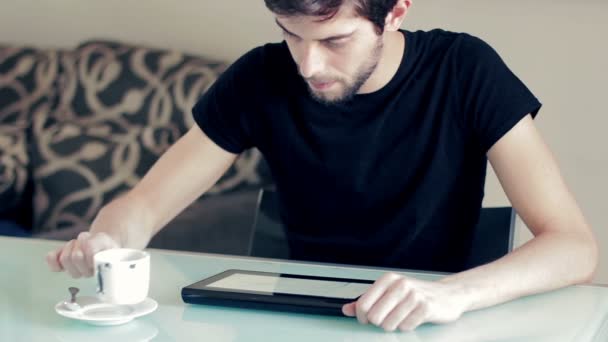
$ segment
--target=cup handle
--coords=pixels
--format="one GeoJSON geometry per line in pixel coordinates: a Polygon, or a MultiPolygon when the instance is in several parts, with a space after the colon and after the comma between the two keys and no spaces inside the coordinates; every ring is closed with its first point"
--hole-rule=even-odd
{"type": "Polygon", "coordinates": [[[100,265],[99,263],[97,266],[97,273],[98,287],[97,291],[99,294],[103,294],[104,289],[103,286],[102,267],[101,263],[100,265]]]}

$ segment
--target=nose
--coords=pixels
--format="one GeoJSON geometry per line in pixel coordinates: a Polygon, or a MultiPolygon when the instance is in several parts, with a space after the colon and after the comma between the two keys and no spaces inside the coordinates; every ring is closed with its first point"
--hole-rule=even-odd
{"type": "Polygon", "coordinates": [[[305,78],[310,78],[317,74],[319,74],[322,72],[324,65],[323,57],[319,47],[315,46],[315,44],[308,44],[307,46],[303,46],[300,55],[300,59],[299,64],[300,74],[305,78]]]}

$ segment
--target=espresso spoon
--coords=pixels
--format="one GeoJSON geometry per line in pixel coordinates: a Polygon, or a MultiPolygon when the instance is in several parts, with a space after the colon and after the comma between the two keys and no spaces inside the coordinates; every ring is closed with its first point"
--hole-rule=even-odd
{"type": "Polygon", "coordinates": [[[71,311],[77,311],[81,309],[81,306],[77,303],[76,298],[77,293],[78,295],[79,289],[80,288],[74,287],[69,287],[68,289],[70,293],[71,297],[70,301],[64,301],[64,306],[71,311]]]}

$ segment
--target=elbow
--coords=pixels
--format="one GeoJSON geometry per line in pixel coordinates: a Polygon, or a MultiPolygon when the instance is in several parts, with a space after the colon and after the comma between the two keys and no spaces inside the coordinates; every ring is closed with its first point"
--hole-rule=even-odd
{"type": "Polygon", "coordinates": [[[581,272],[581,276],[580,283],[583,284],[590,283],[594,280],[598,268],[599,260],[599,248],[597,240],[593,234],[590,234],[584,238],[581,244],[581,272]]]}

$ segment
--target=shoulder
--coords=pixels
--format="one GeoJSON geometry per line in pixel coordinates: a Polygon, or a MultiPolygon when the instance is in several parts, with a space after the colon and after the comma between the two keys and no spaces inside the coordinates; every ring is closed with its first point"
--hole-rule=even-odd
{"type": "Polygon", "coordinates": [[[290,62],[293,63],[288,49],[285,43],[267,43],[267,44],[256,47],[248,51],[234,62],[230,67],[233,69],[250,74],[261,73],[267,72],[271,69],[290,66],[290,62]]]}
{"type": "Polygon", "coordinates": [[[221,82],[231,84],[235,87],[252,94],[255,93],[268,93],[274,91],[278,84],[285,84],[291,81],[290,75],[297,74],[297,68],[285,43],[270,43],[253,48],[232,63],[220,78],[221,82]]]}
{"type": "Polygon", "coordinates": [[[435,29],[427,31],[418,31],[408,32],[408,36],[418,49],[435,54],[439,53],[444,55],[449,54],[456,58],[471,59],[483,58],[496,54],[493,48],[486,42],[482,39],[474,35],[463,32],[456,32],[439,29],[435,29]]]}

